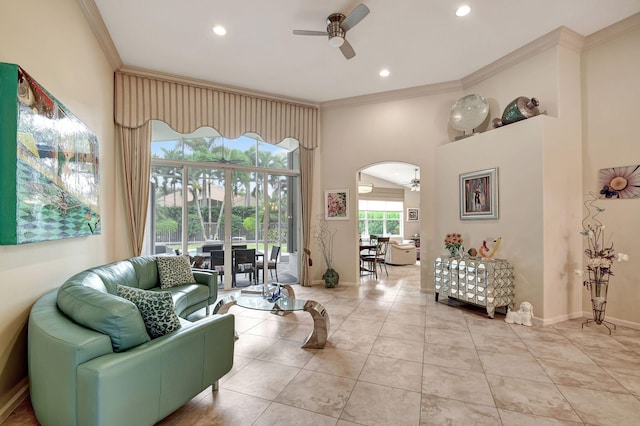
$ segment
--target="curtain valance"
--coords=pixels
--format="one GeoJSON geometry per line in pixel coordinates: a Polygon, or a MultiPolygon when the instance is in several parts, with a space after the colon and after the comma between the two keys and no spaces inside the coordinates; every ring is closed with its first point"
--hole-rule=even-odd
{"type": "Polygon", "coordinates": [[[211,127],[227,138],[234,139],[248,132],[256,133],[269,142],[276,143],[286,138],[294,138],[303,146],[309,149],[317,148],[318,119],[319,111],[317,107],[302,105],[203,86],[120,72],[115,72],[115,120],[118,125],[127,128],[138,128],[150,120],[162,120],[178,132],[188,134],[203,126],[211,127]]]}

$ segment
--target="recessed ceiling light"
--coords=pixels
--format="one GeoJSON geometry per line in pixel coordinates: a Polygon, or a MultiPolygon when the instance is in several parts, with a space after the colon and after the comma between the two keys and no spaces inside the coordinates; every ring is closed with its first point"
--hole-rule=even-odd
{"type": "Polygon", "coordinates": [[[382,69],[379,73],[380,76],[383,77],[388,77],[390,75],[390,71],[387,69],[382,69]]]}
{"type": "Polygon", "coordinates": [[[213,27],[213,30],[216,35],[223,36],[226,34],[226,30],[224,27],[220,25],[217,25],[213,27]]]}
{"type": "Polygon", "coordinates": [[[465,16],[470,13],[471,8],[467,5],[462,5],[457,9],[456,14],[459,17],[465,16]]]}

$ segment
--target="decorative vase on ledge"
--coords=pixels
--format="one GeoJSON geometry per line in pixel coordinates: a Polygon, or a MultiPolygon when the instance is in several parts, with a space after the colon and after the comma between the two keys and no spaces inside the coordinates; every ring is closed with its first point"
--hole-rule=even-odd
{"type": "Polygon", "coordinates": [[[328,268],[324,274],[322,276],[325,282],[325,287],[328,288],[333,288],[338,284],[339,280],[339,275],[337,271],[336,271],[332,268],[328,268]]]}

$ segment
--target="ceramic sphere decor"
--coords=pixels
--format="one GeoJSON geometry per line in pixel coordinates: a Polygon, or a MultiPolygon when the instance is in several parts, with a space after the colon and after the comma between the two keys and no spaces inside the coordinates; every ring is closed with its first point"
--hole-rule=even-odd
{"type": "Polygon", "coordinates": [[[464,131],[466,134],[482,124],[489,114],[489,106],[487,101],[483,96],[476,94],[471,94],[458,99],[452,107],[450,113],[450,123],[453,128],[460,131],[464,131]]]}

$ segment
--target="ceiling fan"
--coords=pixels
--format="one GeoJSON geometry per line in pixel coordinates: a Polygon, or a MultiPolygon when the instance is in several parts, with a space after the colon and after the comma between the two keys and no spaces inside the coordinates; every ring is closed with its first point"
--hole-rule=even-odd
{"type": "Polygon", "coordinates": [[[413,179],[410,181],[411,191],[420,191],[420,180],[421,179],[417,178],[417,173],[418,169],[415,169],[414,179],[413,179]]]}
{"type": "Polygon", "coordinates": [[[327,21],[327,27],[326,31],[301,30],[294,30],[292,34],[299,35],[322,36],[328,36],[329,44],[334,47],[339,47],[346,59],[350,59],[355,56],[355,52],[353,48],[345,38],[347,32],[356,25],[369,14],[370,10],[364,4],[360,4],[347,16],[341,13],[334,13],[328,16],[327,21]]]}

